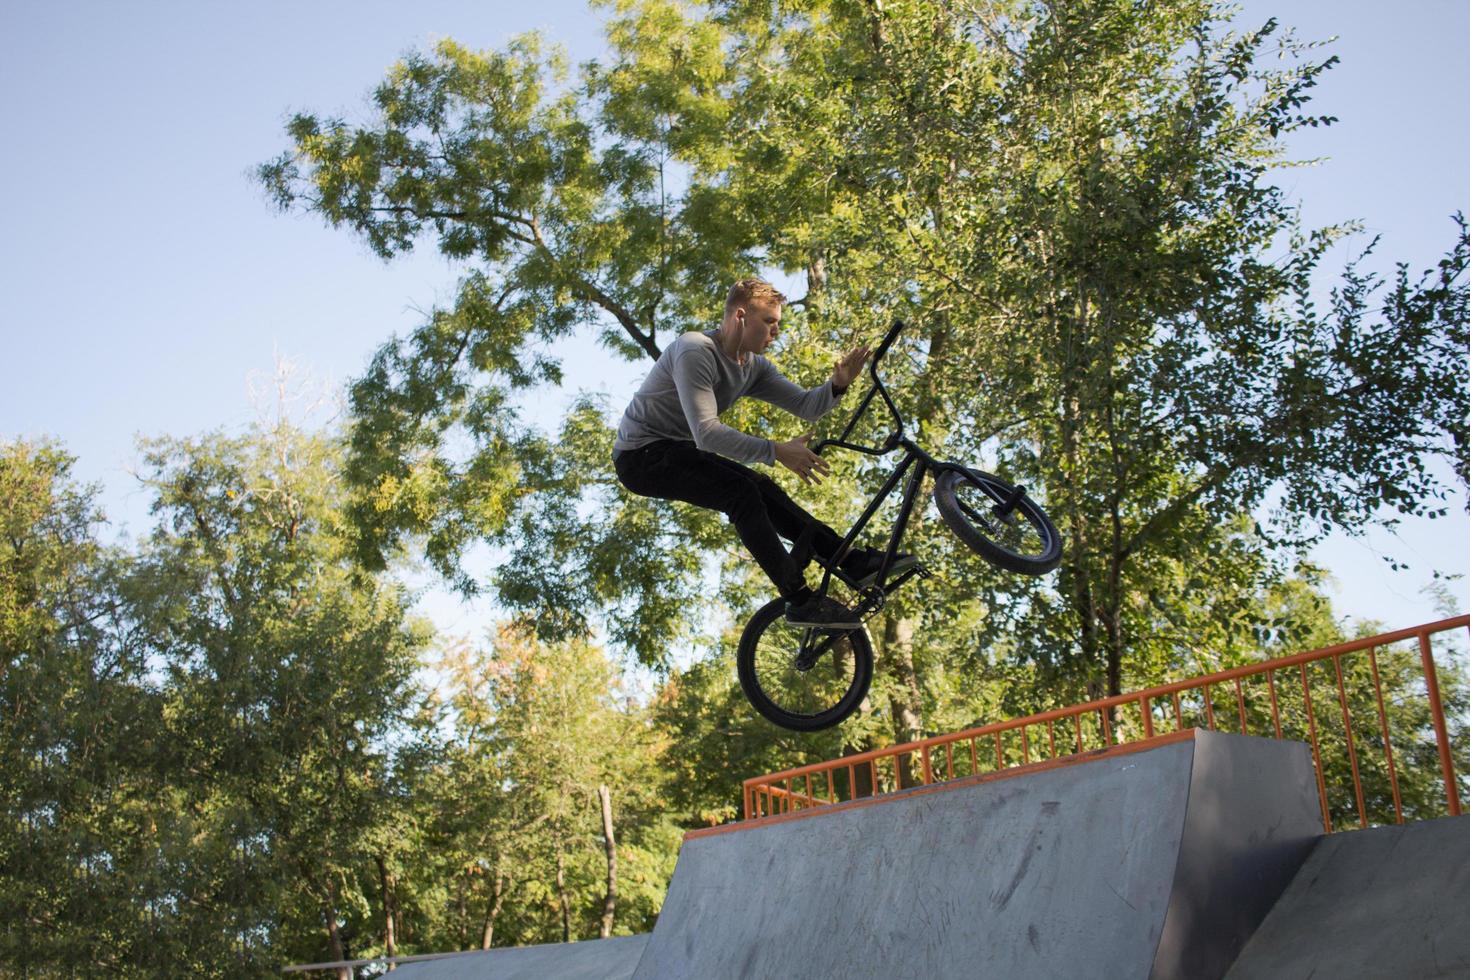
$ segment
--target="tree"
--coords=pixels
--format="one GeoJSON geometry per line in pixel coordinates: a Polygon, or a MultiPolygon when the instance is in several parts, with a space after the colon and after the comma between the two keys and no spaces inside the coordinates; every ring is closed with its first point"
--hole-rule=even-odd
{"type": "MultiPolygon", "coordinates": [[[[353,521],[365,560],[414,535],[440,569],[473,589],[457,558],[476,539],[514,549],[492,584],[549,639],[575,635],[606,612],[610,633],[657,665],[663,638],[708,615],[699,572],[731,539],[707,516],[619,496],[605,460],[610,436],[594,405],[578,404],[555,442],[530,431],[512,408],[518,389],[562,380],[544,345],[582,330],[621,356],[654,357],[660,336],[714,321],[720,284],[758,264],[806,276],[785,365],[794,374],[895,314],[918,324],[889,364],[926,446],[1026,481],[1061,523],[1068,554],[1055,580],[1028,583],[977,568],[968,580],[919,588],[875,625],[885,669],[875,697],[897,738],[915,735],[950,677],[979,663],[1030,680],[1013,702],[1107,694],[1180,666],[1180,637],[1243,621],[1240,605],[1283,574],[1292,547],[1390,513],[1435,513],[1441,491],[1424,464],[1451,438],[1462,469],[1469,390],[1455,353],[1466,348],[1466,231],[1424,277],[1401,270],[1388,286],[1351,264],[1324,312],[1311,299],[1324,259],[1347,227],[1303,231],[1271,171],[1288,164],[1282,136],[1332,119],[1306,111],[1312,90],[1334,61],[1266,26],[1234,34],[1225,11],[1203,0],[1157,3],[830,3],[678,5],[650,0],[618,5],[609,26],[610,57],[569,82],[533,39],[482,54],[448,43],[396,66],[377,92],[374,118],[361,125],[301,114],[289,124],[293,148],[259,171],[281,207],[301,207],[356,232],[387,258],[431,232],[446,255],[477,260],[455,303],[406,339],[388,342],[353,391],[353,521]],[[1258,530],[1251,516],[1278,495],[1274,518],[1258,530]]],[[[848,519],[879,474],[856,464],[814,506],[848,519]]],[[[740,569],[726,564],[728,588],[741,589],[740,569]]]]}
{"type": "Polygon", "coordinates": [[[74,459],[53,445],[17,442],[0,445],[0,744],[0,961],[27,974],[141,973],[164,962],[155,945],[164,937],[169,896],[156,862],[161,830],[166,837],[170,815],[161,811],[153,762],[161,704],[146,680],[148,667],[139,647],[131,642],[119,613],[118,583],[123,557],[100,544],[96,488],[78,484],[70,474],[74,459]]]}
{"type": "Polygon", "coordinates": [[[413,675],[425,633],[407,617],[407,599],[400,589],[354,571],[338,532],[332,442],[280,425],[245,436],[153,441],[146,447],[147,476],[160,522],[145,544],[129,586],[130,612],[142,641],[164,674],[162,730],[174,806],[191,834],[188,854],[171,854],[176,928],[193,940],[189,953],[202,971],[270,972],[283,962],[342,958],[378,947],[380,919],[370,910],[382,879],[376,863],[399,818],[402,802],[392,790],[394,747],[412,736],[413,675]]]}
{"type": "MultiPolygon", "coordinates": [[[[1209,3],[1099,4],[799,5],[780,23],[741,21],[754,9],[737,3],[716,8],[764,67],[743,90],[735,127],[756,136],[729,182],[780,204],[766,237],[844,217],[822,262],[825,314],[836,322],[862,315],[875,265],[902,284],[923,331],[909,350],[918,360],[904,384],[926,437],[962,460],[980,458],[1032,485],[1060,520],[1069,551],[1054,588],[985,575],[988,627],[1018,661],[1043,668],[1034,678],[1066,700],[1120,691],[1127,663],[1139,677],[1179,663],[1156,657],[1157,609],[1177,627],[1204,632],[1284,568],[1276,544],[1305,544],[1331,527],[1360,527],[1380,506],[1434,514],[1439,493],[1421,462],[1463,427],[1467,392],[1455,359],[1466,338],[1464,226],[1444,261],[1417,280],[1403,270],[1380,301],[1374,279],[1351,266],[1324,315],[1309,300],[1323,255],[1344,229],[1302,233],[1270,170],[1286,163],[1281,135],[1332,120],[1305,114],[1310,91],[1334,59],[1313,62],[1314,47],[1281,41],[1288,68],[1262,67],[1277,25],[1234,36],[1209,3]],[[1239,527],[1278,488],[1284,499],[1267,534],[1239,527]],[[1413,364],[1385,354],[1414,350],[1413,364]]],[[[785,265],[813,264],[810,239],[785,254],[785,265]]]]}
{"type": "Polygon", "coordinates": [[[655,764],[655,734],[637,705],[619,696],[617,670],[600,650],[580,639],[544,645],[520,628],[507,624],[496,631],[487,649],[461,642],[448,645],[440,662],[441,700],[453,735],[427,786],[437,815],[432,831],[440,859],[433,871],[440,908],[426,911],[437,924],[440,948],[483,948],[644,932],[650,927],[673,867],[674,831],[660,804],[663,781],[655,764]]]}

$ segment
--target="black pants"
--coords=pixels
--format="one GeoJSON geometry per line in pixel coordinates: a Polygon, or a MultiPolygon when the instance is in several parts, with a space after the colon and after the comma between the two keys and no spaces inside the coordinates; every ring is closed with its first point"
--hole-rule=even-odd
{"type": "Polygon", "coordinates": [[[664,440],[618,454],[615,460],[616,473],[625,487],[642,496],[683,501],[726,514],[747,549],[783,596],[789,597],[805,587],[804,576],[779,538],[795,541],[804,531],[811,530],[812,549],[816,556],[829,561],[841,546],[841,537],[794,502],[772,479],[737,462],[697,448],[692,442],[664,440]]]}

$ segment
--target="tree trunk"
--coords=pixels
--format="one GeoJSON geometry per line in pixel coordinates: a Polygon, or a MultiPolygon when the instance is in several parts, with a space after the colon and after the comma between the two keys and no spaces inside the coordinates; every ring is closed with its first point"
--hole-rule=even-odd
{"type": "Polygon", "coordinates": [[[563,932],[563,942],[571,942],[570,915],[570,900],[565,883],[565,866],[564,855],[559,845],[556,852],[556,879],[557,893],[561,911],[563,932]]]}
{"type": "MultiPolygon", "coordinates": [[[[870,765],[866,763],[853,766],[852,772],[852,784],[849,788],[850,799],[856,799],[873,795],[876,790],[870,765]]],[[[844,744],[842,752],[843,757],[857,755],[869,751],[876,747],[870,740],[868,745],[844,744]]]]}
{"type": "MultiPolygon", "coordinates": [[[[913,655],[914,619],[900,616],[892,606],[884,613],[881,646],[884,662],[896,682],[890,695],[894,740],[899,743],[915,741],[923,737],[923,705],[919,669],[913,655]]],[[[945,426],[945,411],[932,380],[926,376],[919,382],[918,408],[913,425],[931,441],[943,441],[945,426]]],[[[948,314],[941,311],[935,314],[928,336],[930,363],[934,363],[946,349],[951,332],[948,314]]],[[[906,536],[910,541],[919,534],[927,517],[926,498],[921,487],[908,521],[906,536]]],[[[898,789],[916,785],[922,781],[915,771],[913,758],[905,755],[897,760],[898,789]]]]}
{"type": "Polygon", "coordinates": [[[467,949],[467,898],[468,870],[456,877],[456,918],[457,948],[461,950],[467,949]]]}
{"type": "Polygon", "coordinates": [[[487,950],[492,947],[493,940],[494,926],[503,905],[505,889],[505,877],[498,855],[493,872],[494,880],[491,902],[487,910],[482,933],[481,948],[487,950]]]}
{"type": "MultiPolygon", "coordinates": [[[[1122,616],[1125,592],[1122,583],[1126,544],[1123,524],[1122,499],[1128,482],[1126,454],[1122,446],[1113,407],[1116,386],[1113,382],[1112,359],[1110,355],[1108,370],[1108,396],[1103,407],[1112,464],[1111,486],[1108,498],[1111,535],[1106,596],[1103,611],[1106,634],[1106,674],[1107,696],[1111,697],[1121,693],[1121,662],[1123,654],[1122,616]]],[[[1116,726],[1118,709],[1110,707],[1111,722],[1116,726]]]]}
{"type": "Polygon", "coordinates": [[[1078,348],[1085,343],[1085,325],[1052,309],[1052,317],[1060,340],[1062,393],[1059,433],[1062,453],[1058,468],[1064,484],[1070,513],[1071,558],[1068,562],[1074,605],[1078,618],[1080,659],[1086,699],[1101,698],[1105,686],[1097,675],[1100,647],[1097,629],[1097,613],[1090,571],[1092,552],[1091,528],[1081,504],[1087,490],[1080,455],[1084,424],[1081,395],[1079,389],[1084,354],[1078,348]]]}
{"type": "Polygon", "coordinates": [[[805,300],[805,309],[809,312],[819,313],[824,303],[828,280],[828,275],[825,257],[821,253],[813,255],[806,270],[807,286],[807,294],[805,300]]]}
{"type": "MultiPolygon", "coordinates": [[[[330,953],[333,961],[342,962],[348,959],[338,924],[339,891],[335,879],[329,879],[329,904],[326,913],[330,953]]],[[[338,980],[352,980],[352,969],[348,967],[338,967],[336,971],[338,980]]]]}
{"type": "MultiPolygon", "coordinates": [[[[893,732],[896,743],[914,742],[923,736],[921,694],[913,658],[913,620],[888,613],[883,616],[883,649],[884,659],[896,683],[890,702],[893,719],[893,732]]],[[[897,757],[899,789],[919,784],[923,780],[915,771],[912,755],[897,757]]]]}
{"type": "Polygon", "coordinates": [[[605,785],[599,785],[598,792],[601,808],[602,822],[607,864],[607,887],[600,930],[600,937],[605,939],[611,937],[617,898],[617,869],[616,850],[609,788],[605,785]]]}
{"type": "MultiPolygon", "coordinates": [[[[395,879],[387,870],[385,861],[380,855],[375,857],[380,876],[384,921],[384,939],[385,955],[390,958],[396,956],[395,911],[395,879]]],[[[390,972],[396,968],[396,964],[390,962],[387,968],[390,972]]]]}

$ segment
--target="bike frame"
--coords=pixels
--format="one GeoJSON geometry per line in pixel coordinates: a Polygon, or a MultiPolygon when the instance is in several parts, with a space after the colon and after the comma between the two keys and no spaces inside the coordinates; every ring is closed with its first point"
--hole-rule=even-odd
{"type": "MultiPolygon", "coordinates": [[[[834,557],[826,563],[817,595],[826,596],[836,567],[885,501],[907,477],[899,512],[889,536],[888,543],[874,583],[860,592],[860,600],[854,612],[863,621],[883,607],[887,597],[916,575],[929,575],[920,563],[888,582],[887,578],[915,506],[924,479],[928,474],[968,469],[956,463],[937,460],[905,435],[903,418],[878,373],[879,364],[905,326],[902,320],[896,320],[875,351],[869,369],[873,383],[838,438],[821,440],[810,448],[819,454],[829,446],[882,457],[902,448],[904,456],[843,539],[834,557]],[[895,426],[880,446],[866,446],[848,440],[876,397],[883,401],[895,426]]],[[[802,671],[811,669],[821,655],[850,630],[820,631],[808,628],[803,637],[792,666],[802,671]]],[[[1001,518],[1009,515],[1026,495],[1023,487],[1016,485],[1004,499],[996,498],[990,513],[1001,518]]],[[[809,547],[809,540],[795,542],[793,553],[809,547]]],[[[845,583],[854,584],[838,572],[845,583]]]]}
{"type": "Polygon", "coordinates": [[[884,385],[878,372],[880,362],[905,326],[903,321],[896,320],[874,353],[869,369],[873,383],[839,437],[818,442],[811,449],[819,454],[827,447],[842,448],[873,456],[884,456],[900,448],[904,450],[904,456],[843,540],[834,559],[827,564],[817,594],[826,595],[833,571],[884,502],[908,475],[898,516],[890,533],[887,548],[875,582],[864,594],[856,612],[862,618],[881,608],[886,597],[915,575],[924,574],[919,565],[903,573],[890,583],[887,578],[914,507],[925,476],[931,473],[954,468],[953,464],[938,461],[905,435],[903,418],[884,385]],[[893,420],[895,427],[881,446],[865,446],[847,440],[876,398],[881,398],[893,420]]]}

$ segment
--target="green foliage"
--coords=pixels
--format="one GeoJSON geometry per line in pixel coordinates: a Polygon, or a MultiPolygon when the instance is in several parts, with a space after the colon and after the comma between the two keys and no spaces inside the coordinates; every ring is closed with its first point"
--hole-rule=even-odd
{"type": "MultiPolygon", "coordinates": [[[[1126,676],[1154,678],[1190,665],[1178,655],[1184,640],[1236,642],[1258,588],[1282,574],[1281,544],[1303,545],[1333,527],[1359,527],[1386,506],[1407,513],[1434,513],[1439,493],[1423,464],[1466,413],[1467,390],[1453,354],[1465,341],[1465,232],[1439,266],[1418,280],[1402,272],[1387,296],[1375,297],[1376,280],[1350,267],[1325,314],[1309,301],[1323,256],[1342,229],[1303,234],[1269,170],[1286,163],[1277,136],[1330,119],[1304,115],[1308,93],[1332,61],[1312,62],[1312,47],[1281,41],[1287,68],[1263,68],[1277,28],[1229,35],[1209,4],[1091,4],[1059,8],[1018,4],[963,8],[899,5],[858,11],[806,4],[783,29],[748,42],[779,62],[782,93],[743,104],[767,141],[819,146],[822,119],[841,118],[830,135],[861,140],[865,125],[884,135],[864,142],[863,174],[872,182],[840,205],[867,237],[812,251],[822,260],[824,327],[866,316],[874,270],[894,285],[881,302],[918,320],[903,384],[927,442],[1027,482],[1058,519],[1070,548],[1054,583],[1028,583],[976,569],[994,652],[1030,678],[1013,698],[1063,701],[1120,690],[1126,676]],[[1263,530],[1240,525],[1279,489],[1275,522],[1263,530]],[[812,110],[820,98],[845,100],[842,113],[812,110]]],[[[782,197],[754,161],[730,181],[778,197],[777,217],[839,209],[809,187],[782,197]]],[[[841,188],[847,152],[834,150],[812,168],[841,188]]],[[[815,265],[810,254],[788,254],[785,266],[815,265]]]]}
{"type": "MultiPolygon", "coordinates": [[[[367,559],[418,536],[431,560],[468,590],[477,587],[457,562],[470,543],[489,540],[510,557],[493,581],[500,598],[552,641],[601,628],[647,664],[668,665],[661,648],[710,616],[700,577],[713,558],[731,573],[729,538],[700,515],[619,495],[606,463],[605,407],[578,402],[557,441],[526,432],[507,404],[521,386],[561,382],[545,344],[579,331],[624,357],[655,357],[658,336],[711,323],[723,284],[757,264],[806,273],[809,293],[793,302],[783,367],[816,381],[827,357],[901,314],[918,325],[888,364],[928,447],[1027,481],[1061,523],[1069,554],[1054,580],[1023,583],[964,562],[942,535],[916,532],[926,551],[965,570],[895,611],[923,619],[921,633],[901,628],[891,709],[914,720],[964,668],[1012,678],[1007,705],[1074,699],[1185,667],[1185,638],[1232,644],[1250,633],[1250,602],[1284,571],[1290,548],[1388,514],[1436,512],[1441,491],[1424,463],[1462,430],[1470,395],[1455,356],[1466,344],[1467,235],[1423,278],[1401,271],[1390,285],[1352,264],[1325,311],[1311,300],[1325,255],[1350,227],[1303,231],[1271,172],[1286,165],[1282,135],[1333,120],[1309,111],[1312,92],[1334,61],[1270,23],[1235,33],[1224,10],[1206,2],[1041,4],[674,4],[653,0],[613,5],[607,58],[569,79],[530,37],[482,54],[447,43],[390,71],[368,122],[296,118],[291,149],[259,172],[282,206],[313,210],[390,255],[432,232],[444,254],[477,262],[455,309],[388,347],[354,389],[353,524],[367,559]],[[1272,502],[1269,527],[1242,523],[1272,502]]],[[[882,474],[863,462],[843,464],[826,491],[805,496],[823,516],[849,519],[882,474]]],[[[754,410],[735,423],[775,435],[784,425],[754,410]]]]}
{"type": "Polygon", "coordinates": [[[420,629],[406,622],[404,596],[358,574],[345,556],[331,476],[332,446],[284,428],[237,439],[160,440],[147,447],[148,476],[159,524],[137,556],[109,555],[97,546],[89,493],[67,483],[68,460],[56,451],[6,446],[4,489],[10,548],[5,577],[6,641],[6,842],[7,961],[45,972],[268,974],[283,960],[305,960],[374,943],[365,878],[401,808],[390,787],[393,745],[406,737],[420,629]]]}
{"type": "Polygon", "coordinates": [[[145,683],[146,665],[140,651],[119,628],[116,584],[121,558],[99,545],[94,488],[78,485],[71,476],[72,458],[53,446],[17,442],[0,446],[0,705],[0,961],[26,971],[60,974],[142,971],[159,962],[149,941],[157,933],[160,893],[154,859],[159,826],[169,815],[156,806],[153,761],[161,705],[145,683]]]}
{"type": "MultiPolygon", "coordinates": [[[[914,682],[927,719],[954,729],[1002,709],[1018,680],[985,659],[983,609],[940,605],[954,584],[928,584],[875,635],[889,653],[906,650],[923,675],[879,674],[868,711],[841,730],[799,737],[753,717],[735,685],[728,654],[758,588],[736,573],[709,607],[722,613],[710,631],[722,654],[673,671],[646,708],[621,693],[616,665],[581,638],[542,643],[521,624],[503,627],[485,648],[450,642],[433,665],[437,690],[426,695],[412,674],[425,636],[405,618],[402,594],[352,567],[331,443],[283,428],[234,439],[157,440],[146,454],[159,525],[133,555],[98,547],[92,492],[69,481],[69,458],[51,447],[7,446],[0,476],[6,534],[0,569],[4,614],[3,851],[6,961],[34,973],[266,975],[283,963],[593,938],[602,930],[608,869],[597,789],[607,786],[618,847],[612,935],[648,931],[664,897],[682,829],[736,818],[745,776],[856,752],[878,741],[914,682]]],[[[1442,812],[1442,790],[1412,649],[1379,651],[1402,812],[1409,820],[1442,812]]],[[[1203,669],[1342,639],[1310,568],[1255,599],[1256,644],[1240,643],[1203,669]]],[[[1365,810],[1374,822],[1394,817],[1383,743],[1361,660],[1345,666],[1365,810]]],[[[1334,822],[1356,821],[1356,797],[1332,679],[1316,668],[1311,689],[1334,822]]],[[[1441,651],[1440,679],[1458,733],[1467,688],[1458,659],[1441,651]]],[[[1277,686],[1286,734],[1305,734],[1305,701],[1283,679],[1277,686]]],[[[1271,725],[1260,689],[1246,691],[1250,730],[1271,725]]],[[[1219,727],[1233,725],[1229,690],[1212,691],[1219,727]]],[[[1187,700],[1188,723],[1207,723],[1202,704],[1187,700]]],[[[886,770],[877,789],[896,787],[886,770]]],[[[940,540],[931,522],[919,533],[940,540]]]]}
{"type": "Polygon", "coordinates": [[[601,651],[579,640],[543,645],[514,627],[504,627],[487,650],[460,643],[447,647],[439,664],[440,702],[452,737],[416,784],[431,818],[416,885],[428,901],[421,901],[423,932],[414,940],[424,949],[517,945],[597,937],[607,895],[607,865],[598,787],[609,790],[617,855],[614,935],[648,931],[663,899],[678,838],[659,805],[664,779],[655,764],[659,746],[641,708],[619,695],[617,670],[601,651]]]}
{"type": "Polygon", "coordinates": [[[357,574],[348,560],[341,536],[332,444],[282,426],[249,437],[153,442],[146,452],[160,523],[140,556],[135,595],[140,628],[166,676],[164,726],[173,765],[194,777],[177,787],[196,816],[195,849],[183,887],[193,901],[179,916],[200,931],[217,930],[223,918],[241,938],[238,955],[259,963],[321,957],[330,942],[341,950],[373,945],[376,930],[367,917],[373,857],[380,855],[402,808],[391,787],[393,746],[413,732],[404,728],[415,694],[411,681],[425,633],[406,618],[406,597],[397,590],[357,574]]]}
{"type": "MultiPolygon", "coordinates": [[[[1334,60],[1267,25],[1241,34],[1202,0],[1133,4],[732,2],[693,6],[648,0],[612,6],[609,57],[572,75],[534,36],[482,53],[448,42],[393,67],[363,124],[301,115],[289,123],[290,149],[258,172],[280,206],[309,209],[390,257],[425,241],[469,267],[454,303],[383,347],[351,391],[354,422],[345,447],[283,429],[152,443],[147,461],[158,526],[134,554],[100,546],[91,490],[74,485],[60,450],[14,443],[0,452],[0,806],[0,954],[29,973],[267,973],[290,961],[589,937],[600,931],[608,882],[598,789],[611,797],[619,872],[613,932],[644,931],[657,913],[680,829],[731,818],[747,775],[1344,639],[1310,569],[1289,575],[1293,551],[1329,530],[1443,508],[1427,461],[1442,454],[1466,477],[1466,227],[1431,270],[1377,275],[1363,247],[1322,304],[1316,295],[1330,256],[1353,228],[1301,229],[1272,172],[1286,164],[1282,134],[1332,121],[1308,101],[1334,60]],[[800,739],[754,718],[729,670],[739,625],[769,591],[717,516],[623,494],[610,468],[609,404],[577,397],[555,433],[529,425],[516,406],[528,392],[565,383],[553,346],[580,337],[628,359],[655,358],[669,335],[711,324],[725,283],[758,267],[805,275],[808,292],[791,303],[781,366],[815,384],[838,352],[902,315],[915,325],[884,365],[919,440],[931,450],[1024,480],[1062,526],[1069,553],[1055,578],[1022,582],[986,567],[925,513],[907,542],[940,574],[915,584],[871,624],[880,667],[865,710],[840,731],[800,739]],[[441,698],[425,697],[413,675],[426,640],[402,593],[377,576],[411,547],[467,593],[488,585],[514,620],[486,649],[447,649],[441,698]],[[663,678],[647,709],[617,695],[613,662],[587,638],[599,632],[663,678]],[[501,561],[489,583],[465,571],[464,554],[485,543],[501,561]]],[[[1333,823],[1382,820],[1438,814],[1443,797],[1412,649],[1352,658],[1310,669],[1306,689],[1279,684],[1275,718],[1259,684],[1184,702],[1185,721],[1318,731],[1333,823]],[[1365,681],[1375,668],[1385,684],[1382,714],[1365,681]]],[[[844,528],[885,474],[880,463],[843,456],[824,488],[792,488],[823,519],[844,528]]],[[[1462,653],[1443,650],[1439,677],[1457,734],[1467,711],[1462,653]]],[[[789,419],[743,404],[733,422],[773,437],[794,434],[789,419]]]]}
{"type": "MultiPolygon", "coordinates": [[[[1342,639],[1313,569],[1292,570],[1295,550],[1326,532],[1443,508],[1428,462],[1443,455],[1468,478],[1466,225],[1425,274],[1372,272],[1373,245],[1359,249],[1323,303],[1316,292],[1351,225],[1304,230],[1273,174],[1287,165],[1282,136],[1332,121],[1309,102],[1334,60],[1267,24],[1241,33],[1206,0],[888,3],[622,0],[610,6],[608,57],[572,72],[533,35],[483,53],[447,41],[390,69],[362,123],[303,114],[288,123],[289,149],[257,171],[273,198],[359,236],[386,259],[426,242],[468,268],[452,304],[383,346],[350,391],[354,422],[343,443],[278,429],[150,443],[146,470],[158,526],[132,553],[100,546],[91,491],[74,484],[64,452],[20,443],[0,449],[0,914],[0,956],[26,973],[265,974],[288,962],[589,937],[602,930],[608,879],[598,789],[608,787],[617,841],[615,932],[644,931],[658,911],[680,829],[731,818],[746,776],[1342,639]],[[610,404],[577,396],[554,432],[530,424],[519,409],[527,395],[566,384],[555,346],[579,340],[632,360],[656,358],[669,337],[713,324],[727,283],[759,269],[806,276],[807,294],[790,302],[779,364],[802,383],[819,383],[836,354],[903,316],[913,327],[883,365],[919,443],[1026,483],[1061,526],[1068,552],[1055,577],[1024,581],[986,566],[925,512],[906,543],[939,574],[915,583],[870,624],[880,664],[865,711],[838,731],[800,738],[759,721],[740,696],[730,663],[741,623],[770,592],[718,515],[627,495],[612,474],[610,404]],[[467,594],[488,586],[513,621],[484,648],[448,646],[434,697],[414,678],[427,638],[382,570],[417,553],[467,594]],[[662,679],[647,708],[622,697],[597,633],[662,679]],[[488,582],[466,570],[465,554],[484,544],[499,562],[488,582]]],[[[1359,784],[1370,821],[1439,813],[1437,772],[1411,650],[1377,652],[1387,702],[1364,698],[1363,658],[1343,660],[1345,711],[1331,667],[1277,698],[1284,731],[1319,728],[1333,822],[1353,821],[1359,784]],[[1401,784],[1396,804],[1386,778],[1390,743],[1401,784]]],[[[846,528],[886,474],[881,462],[847,454],[822,488],[790,487],[822,519],[846,528]]],[[[1189,723],[1244,717],[1251,732],[1275,723],[1259,687],[1181,704],[1189,723]]],[[[1446,650],[1439,673],[1457,734],[1467,713],[1463,655],[1446,650]]],[[[730,421],[774,438],[797,433],[789,418],[743,403],[730,421]]]]}

